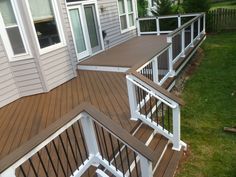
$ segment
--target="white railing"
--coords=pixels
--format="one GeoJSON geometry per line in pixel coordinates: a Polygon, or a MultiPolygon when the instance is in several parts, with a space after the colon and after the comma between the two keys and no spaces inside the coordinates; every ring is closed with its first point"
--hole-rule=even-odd
{"type": "Polygon", "coordinates": [[[128,91],[131,119],[136,120],[138,119],[145,123],[170,140],[173,144],[173,150],[179,150],[183,147],[188,147],[180,138],[180,109],[181,101],[166,90],[159,87],[170,77],[174,77],[176,74],[174,69],[174,65],[180,58],[185,59],[187,53],[191,47],[194,47],[205,34],[205,14],[200,13],[198,14],[192,14],[176,15],[155,17],[139,18],[137,20],[137,25],[138,35],[158,35],[167,34],[167,47],[160,51],[156,56],[142,64],[143,65],[138,64],[129,70],[126,76],[128,91]],[[162,29],[163,21],[167,21],[173,18],[176,22],[176,29],[162,29]],[[154,28],[154,30],[144,31],[141,28],[141,21],[151,21],[154,28]],[[187,22],[183,22],[184,18],[188,20],[187,22]]]}
{"type": "Polygon", "coordinates": [[[138,73],[134,74],[130,73],[132,74],[126,75],[131,114],[132,120],[140,120],[151,127],[157,132],[164,136],[173,143],[173,150],[179,151],[182,147],[186,148],[187,147],[185,143],[181,141],[180,130],[180,104],[182,104],[182,101],[179,101],[179,99],[172,96],[170,97],[171,94],[157,85],[148,80],[142,75],[138,73]]]}
{"type": "Polygon", "coordinates": [[[105,171],[97,168],[96,172],[98,176],[107,176],[106,171],[118,177],[129,176],[153,177],[152,165],[153,159],[151,150],[139,141],[133,137],[126,131],[114,124],[114,122],[98,111],[93,107],[85,103],[76,108],[57,122],[23,146],[0,161],[0,177],[15,177],[17,173],[26,176],[40,176],[42,175],[51,177],[60,175],[69,176],[80,176],[92,166],[97,167],[105,167],[105,171]],[[122,164],[129,164],[125,166],[122,164]]]}
{"type": "MultiPolygon", "coordinates": [[[[174,15],[166,16],[152,17],[138,18],[137,21],[137,26],[138,36],[145,35],[158,35],[167,34],[167,42],[169,45],[168,51],[168,55],[166,60],[169,61],[169,71],[170,76],[174,76],[175,74],[173,70],[173,66],[181,57],[185,57],[186,54],[189,49],[189,48],[194,47],[196,41],[201,39],[200,38],[205,34],[205,15],[204,13],[201,13],[197,14],[192,14],[174,15]],[[163,22],[167,22],[171,20],[172,19],[173,20],[174,19],[176,23],[174,29],[167,29],[163,30],[161,29],[163,24],[165,24],[163,22]],[[156,27],[154,29],[143,31],[142,28],[142,22],[147,22],[149,21],[153,26],[148,28],[156,27]],[[192,18],[187,21],[188,22],[183,23],[182,21],[187,18],[192,18]],[[160,23],[162,19],[162,25],[160,23]]],[[[156,55],[160,57],[161,54],[156,55]]],[[[173,25],[169,25],[173,28],[173,25]]],[[[162,84],[164,80],[165,81],[163,78],[162,84]]],[[[144,24],[144,26],[146,25],[148,24],[144,24]]]]}
{"type": "Polygon", "coordinates": [[[162,85],[165,81],[167,78],[172,77],[174,76],[173,67],[171,57],[169,57],[169,56],[171,52],[171,47],[169,44],[169,46],[165,48],[154,57],[150,60],[145,63],[137,69],[137,72],[143,75],[154,82],[155,83],[159,85],[162,85]]]}

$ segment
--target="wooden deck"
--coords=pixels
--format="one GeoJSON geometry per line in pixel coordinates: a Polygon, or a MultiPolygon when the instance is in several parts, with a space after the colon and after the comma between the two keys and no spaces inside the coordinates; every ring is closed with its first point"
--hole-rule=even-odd
{"type": "Polygon", "coordinates": [[[166,39],[166,35],[156,36],[158,35],[151,35],[147,36],[144,36],[136,37],[125,42],[101,53],[94,56],[86,60],[79,63],[79,66],[95,66],[116,67],[123,67],[130,68],[140,61],[144,61],[144,60],[148,61],[169,45],[166,39]]]}
{"type": "Polygon", "coordinates": [[[135,126],[136,122],[131,121],[129,120],[130,116],[126,84],[125,75],[121,73],[86,71],[80,71],[78,76],[70,81],[62,85],[48,93],[22,98],[0,109],[0,159],[13,151],[21,145],[26,142],[58,119],[67,113],[77,105],[83,102],[89,102],[125,129],[131,131],[135,126]]]}

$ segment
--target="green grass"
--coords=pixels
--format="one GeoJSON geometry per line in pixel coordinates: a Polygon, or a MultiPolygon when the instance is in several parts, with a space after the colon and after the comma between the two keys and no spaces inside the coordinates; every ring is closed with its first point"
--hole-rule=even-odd
{"type": "Polygon", "coordinates": [[[220,2],[212,3],[211,8],[211,10],[219,8],[225,8],[236,9],[236,1],[235,0],[233,1],[228,1],[220,2]]]}
{"type": "Polygon", "coordinates": [[[181,123],[182,129],[181,131],[183,140],[190,146],[191,153],[187,160],[181,167],[178,177],[198,177],[202,176],[211,177],[236,177],[236,134],[223,132],[223,127],[228,126],[236,126],[236,33],[225,33],[223,34],[208,36],[202,47],[204,51],[205,55],[199,67],[186,83],[182,96],[186,103],[186,104],[182,109],[181,123]]]}

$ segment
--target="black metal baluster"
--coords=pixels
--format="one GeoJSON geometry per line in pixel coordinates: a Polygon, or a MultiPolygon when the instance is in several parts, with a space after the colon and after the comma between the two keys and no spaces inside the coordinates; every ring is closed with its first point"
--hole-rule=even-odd
{"type": "Polygon", "coordinates": [[[134,152],[133,151],[134,155],[135,167],[137,175],[137,177],[139,177],[138,168],[136,156],[136,153],[134,152]]]}
{"type": "Polygon", "coordinates": [[[88,153],[85,143],[85,141],[82,130],[81,131],[81,127],[78,121],[77,122],[81,136],[84,149],[86,153],[86,158],[88,159],[89,156],[88,153]]]}
{"type": "Polygon", "coordinates": [[[164,105],[162,101],[161,105],[162,117],[162,123],[163,131],[165,127],[164,122],[164,105]]]}
{"type": "Polygon", "coordinates": [[[71,149],[72,155],[73,156],[77,169],[79,167],[78,162],[75,155],[71,141],[68,133],[68,130],[66,130],[66,134],[69,144],[69,145],[71,149]]]}
{"type": "Polygon", "coordinates": [[[73,125],[72,124],[72,128],[73,134],[75,138],[76,145],[79,152],[80,158],[83,165],[84,165],[84,162],[81,151],[77,138],[73,125]]]}
{"type": "Polygon", "coordinates": [[[137,86],[136,85],[138,97],[139,102],[138,100],[139,108],[140,112],[141,110],[141,99],[142,101],[140,93],[140,88],[137,86]]]}
{"type": "Polygon", "coordinates": [[[170,133],[170,107],[168,105],[167,115],[168,113],[168,133],[170,133]]]}
{"type": "Polygon", "coordinates": [[[159,120],[158,115],[159,117],[158,112],[158,106],[157,105],[158,101],[155,97],[156,103],[156,114],[157,122],[156,120],[157,126],[159,124],[159,120]]]}
{"type": "Polygon", "coordinates": [[[63,172],[64,176],[67,177],[66,173],[61,160],[58,150],[57,151],[56,145],[54,141],[54,139],[52,142],[57,156],[61,167],[63,172]]]}
{"type": "Polygon", "coordinates": [[[119,140],[117,139],[118,146],[119,154],[121,163],[122,173],[123,171],[123,176],[125,176],[124,168],[123,163],[121,152],[121,149],[119,140]]]}
{"type": "Polygon", "coordinates": [[[127,158],[128,166],[128,170],[131,177],[130,163],[129,159],[128,150],[127,146],[125,145],[126,156],[127,158]]]}
{"type": "Polygon", "coordinates": [[[35,176],[38,177],[38,175],[34,166],[32,162],[31,158],[29,158],[29,162],[31,167],[33,170],[35,176]]]}
{"type": "Polygon", "coordinates": [[[57,172],[51,157],[48,149],[46,145],[45,147],[46,151],[49,158],[49,160],[52,166],[54,172],[56,176],[58,176],[57,172]]]}
{"type": "Polygon", "coordinates": [[[95,129],[97,135],[99,148],[101,152],[102,159],[104,159],[103,150],[102,145],[101,147],[100,133],[99,134],[98,129],[96,123],[94,123],[95,129]]]}
{"type": "Polygon", "coordinates": [[[104,129],[101,127],[102,131],[103,138],[105,146],[106,153],[108,160],[110,166],[110,158],[108,152],[107,143],[105,137],[104,129]]]}
{"type": "Polygon", "coordinates": [[[144,103],[145,115],[147,119],[147,111],[146,98],[146,94],[144,97],[144,103]]]}
{"type": "Polygon", "coordinates": [[[22,166],[20,166],[20,169],[24,177],[27,177],[25,172],[22,166]]]}
{"type": "Polygon", "coordinates": [[[65,148],[63,141],[61,137],[61,135],[59,135],[59,139],[62,145],[62,148],[66,157],[67,162],[69,166],[69,168],[71,172],[72,176],[73,174],[72,168],[70,162],[68,158],[68,155],[65,148]]]}
{"type": "Polygon", "coordinates": [[[112,138],[110,133],[109,132],[109,137],[112,149],[112,152],[115,165],[116,170],[117,172],[117,164],[115,155],[113,143],[112,138]]]}
{"type": "Polygon", "coordinates": [[[152,102],[151,98],[152,98],[150,94],[149,105],[150,103],[150,108],[151,118],[151,122],[153,122],[153,118],[152,109],[152,102]]]}
{"type": "Polygon", "coordinates": [[[47,177],[49,177],[46,169],[40,154],[41,153],[37,152],[37,155],[42,166],[45,174],[47,177]]]}

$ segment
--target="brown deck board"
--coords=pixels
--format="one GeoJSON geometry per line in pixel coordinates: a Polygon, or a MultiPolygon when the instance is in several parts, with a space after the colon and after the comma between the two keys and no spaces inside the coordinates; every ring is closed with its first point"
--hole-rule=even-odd
{"type": "Polygon", "coordinates": [[[153,35],[149,35],[147,36],[142,36],[133,38],[123,43],[102,52],[92,57],[88,60],[82,61],[79,65],[101,66],[118,67],[127,67],[129,68],[133,66],[138,62],[142,60],[148,60],[153,57],[163,49],[169,45],[166,39],[166,35],[159,35],[161,36],[153,35]]]}
{"type": "Polygon", "coordinates": [[[0,127],[1,125],[0,134],[0,159],[13,151],[18,147],[26,142],[58,119],[79,104],[85,101],[89,102],[100,110],[127,130],[130,131],[135,127],[136,123],[129,120],[130,112],[129,113],[127,90],[126,85],[125,74],[123,73],[100,72],[90,71],[79,71],[77,77],[47,93],[26,97],[20,99],[0,109],[0,127]]]}

